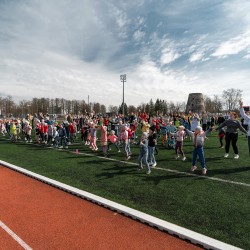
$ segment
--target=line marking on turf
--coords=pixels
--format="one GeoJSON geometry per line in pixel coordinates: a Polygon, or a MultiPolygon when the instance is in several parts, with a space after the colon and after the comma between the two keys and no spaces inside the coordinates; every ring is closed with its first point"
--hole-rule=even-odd
{"type": "MultiPolygon", "coordinates": [[[[212,177],[204,175],[200,175],[192,173],[191,173],[175,170],[165,168],[155,167],[150,169],[160,170],[173,173],[180,174],[188,176],[196,177],[201,178],[207,179],[215,181],[227,183],[231,184],[244,186],[246,187],[250,187],[250,184],[241,182],[233,181],[219,178],[215,177],[212,177]]],[[[101,156],[99,156],[87,153],[83,153],[79,152],[79,154],[85,155],[88,156],[97,157],[102,159],[106,159],[106,160],[119,162],[124,163],[131,165],[138,166],[138,164],[133,162],[126,161],[122,161],[114,159],[101,156]]],[[[70,151],[67,152],[74,153],[76,152],[70,151]]]]}
{"type": "MultiPolygon", "coordinates": [[[[227,183],[235,185],[239,185],[247,187],[250,187],[250,184],[248,183],[239,182],[235,181],[228,180],[215,177],[211,177],[204,175],[200,175],[192,173],[191,173],[175,170],[165,168],[155,167],[151,169],[166,171],[167,172],[168,172],[190,176],[194,177],[207,179],[220,182],[227,183]]],[[[117,159],[109,158],[92,154],[90,153],[84,153],[80,152],[77,154],[82,155],[83,155],[105,159],[111,161],[118,162],[122,162],[120,163],[131,165],[138,166],[138,163],[131,162],[118,160],[117,159]]],[[[47,149],[51,149],[55,150],[68,152],[74,154],[75,154],[75,151],[71,151],[68,149],[59,149],[51,147],[46,147],[47,149]]],[[[35,146],[37,146],[41,147],[43,145],[32,144],[35,146]]],[[[10,140],[8,139],[2,139],[5,140],[10,140]]]]}
{"type": "Polygon", "coordinates": [[[4,230],[20,245],[26,250],[31,250],[33,249],[29,246],[18,236],[6,225],[0,220],[0,227],[4,230]]]}
{"type": "MultiPolygon", "coordinates": [[[[181,239],[189,241],[196,245],[200,245],[207,249],[243,250],[242,249],[220,241],[215,239],[185,228],[150,215],[142,212],[120,204],[104,198],[68,185],[33,172],[22,168],[4,161],[0,160],[0,164],[4,166],[28,176],[62,190],[69,193],[77,196],[110,209],[124,215],[149,225],[155,227],[172,235],[177,236],[181,239]]],[[[29,250],[30,248],[24,248],[29,250]]]]}

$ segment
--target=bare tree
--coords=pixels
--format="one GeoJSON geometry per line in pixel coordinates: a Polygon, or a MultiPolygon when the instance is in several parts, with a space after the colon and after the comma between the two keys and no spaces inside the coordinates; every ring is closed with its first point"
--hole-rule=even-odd
{"type": "Polygon", "coordinates": [[[57,114],[61,114],[62,113],[61,102],[59,98],[55,98],[54,107],[53,108],[53,112],[51,113],[57,114]]]}
{"type": "Polygon", "coordinates": [[[83,114],[90,113],[90,110],[89,105],[84,101],[86,100],[82,100],[80,103],[80,112],[83,114]]]}
{"type": "Polygon", "coordinates": [[[175,110],[175,104],[171,101],[169,104],[169,111],[172,115],[175,110]]]}
{"type": "Polygon", "coordinates": [[[222,113],[221,112],[223,108],[222,101],[219,97],[218,95],[214,95],[214,112],[218,113],[222,113]]]}
{"type": "Polygon", "coordinates": [[[61,107],[61,114],[65,114],[66,108],[66,100],[63,98],[61,98],[61,105],[60,103],[61,107]]]}
{"type": "Polygon", "coordinates": [[[93,110],[95,113],[96,114],[100,113],[101,111],[101,107],[100,103],[94,103],[93,106],[93,110]]]}
{"type": "Polygon", "coordinates": [[[116,106],[111,105],[108,107],[108,111],[112,114],[110,115],[114,115],[118,114],[118,107],[116,106]]]}
{"type": "Polygon", "coordinates": [[[224,90],[222,96],[225,101],[225,106],[228,111],[235,110],[237,107],[239,102],[242,97],[242,90],[236,89],[230,88],[232,89],[224,90]]]}
{"type": "Polygon", "coordinates": [[[106,112],[106,106],[105,105],[101,105],[100,108],[100,112],[103,114],[107,113],[106,112]]]}
{"type": "Polygon", "coordinates": [[[0,115],[2,116],[3,115],[4,107],[4,102],[3,97],[0,96],[0,115]]]}
{"type": "Polygon", "coordinates": [[[218,95],[214,95],[213,99],[209,98],[211,97],[205,96],[204,97],[205,110],[208,112],[215,113],[220,113],[222,111],[223,107],[222,102],[218,95]]]}
{"type": "Polygon", "coordinates": [[[17,106],[17,115],[20,116],[24,116],[31,113],[31,102],[26,100],[22,100],[22,102],[21,100],[17,106]]]}
{"type": "Polygon", "coordinates": [[[65,101],[66,106],[65,104],[66,113],[69,114],[72,112],[72,101],[68,100],[65,101]]]}
{"type": "Polygon", "coordinates": [[[135,113],[137,112],[137,108],[135,106],[131,105],[129,106],[128,107],[128,114],[135,113]]]}
{"type": "Polygon", "coordinates": [[[4,106],[6,118],[7,117],[13,116],[11,115],[14,113],[16,106],[12,98],[12,96],[8,95],[10,96],[8,96],[5,98],[3,98],[3,106],[4,106]]]}
{"type": "Polygon", "coordinates": [[[145,112],[146,106],[146,104],[145,103],[141,103],[137,108],[138,111],[141,112],[145,112]]]}
{"type": "Polygon", "coordinates": [[[175,106],[175,109],[177,113],[184,112],[185,110],[186,105],[185,102],[177,102],[175,106]]]}
{"type": "Polygon", "coordinates": [[[81,106],[79,101],[77,100],[73,100],[72,103],[72,113],[79,115],[80,114],[81,106]]]}

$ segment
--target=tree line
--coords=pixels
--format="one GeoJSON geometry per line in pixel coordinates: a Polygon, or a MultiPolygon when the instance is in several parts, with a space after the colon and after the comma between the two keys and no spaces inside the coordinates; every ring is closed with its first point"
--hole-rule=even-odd
{"type": "MultiPolygon", "coordinates": [[[[123,104],[116,106],[110,105],[108,108],[104,105],[97,102],[88,103],[84,100],[69,100],[62,98],[57,98],[53,99],[47,98],[34,98],[31,100],[23,100],[18,103],[14,101],[12,96],[0,96],[0,115],[7,117],[13,116],[17,117],[21,117],[27,114],[33,114],[41,112],[45,114],[68,114],[68,113],[80,115],[88,113],[103,114],[107,113],[114,114],[122,114],[123,110],[123,104]]],[[[125,115],[132,113],[143,112],[145,111],[151,115],[157,115],[178,112],[185,112],[186,104],[184,101],[175,103],[171,101],[164,100],[157,98],[155,102],[151,99],[148,103],[142,103],[137,106],[124,104],[124,111],[125,115]]],[[[242,97],[242,90],[232,88],[223,91],[221,96],[215,95],[211,98],[205,95],[204,96],[205,111],[213,113],[220,113],[224,111],[230,111],[237,110],[239,101],[242,97]]]]}

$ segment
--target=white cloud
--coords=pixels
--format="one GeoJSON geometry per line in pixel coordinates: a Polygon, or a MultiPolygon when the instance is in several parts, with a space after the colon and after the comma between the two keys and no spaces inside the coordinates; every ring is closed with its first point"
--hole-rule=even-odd
{"type": "Polygon", "coordinates": [[[125,99],[128,104],[138,105],[142,102],[147,102],[151,99],[160,98],[173,101],[186,101],[189,92],[198,91],[206,94],[221,93],[224,89],[237,87],[250,95],[246,84],[250,76],[247,70],[243,70],[249,65],[250,41],[249,24],[248,1],[243,0],[244,8],[236,5],[237,1],[232,1],[221,4],[216,1],[204,1],[200,4],[183,1],[179,2],[171,1],[132,0],[124,1],[109,0],[105,1],[79,0],[70,1],[28,0],[24,1],[0,1],[0,79],[1,93],[5,95],[12,95],[19,100],[40,97],[76,99],[86,99],[90,95],[90,101],[99,102],[108,105],[120,105],[122,98],[122,86],[119,78],[120,74],[126,73],[128,78],[125,88],[126,94],[125,99]],[[240,57],[230,61],[230,55],[240,54],[240,57]],[[213,6],[212,11],[202,9],[205,5],[213,6]],[[226,27],[231,17],[234,27],[226,27]]]}
{"type": "Polygon", "coordinates": [[[133,37],[136,42],[141,41],[145,36],[145,32],[138,30],[134,32],[133,37]]]}
{"type": "Polygon", "coordinates": [[[204,54],[202,53],[196,52],[198,53],[194,53],[190,56],[189,61],[192,62],[201,61],[203,58],[204,54]]]}
{"type": "Polygon", "coordinates": [[[250,33],[248,32],[245,33],[232,39],[231,39],[228,41],[222,42],[211,56],[218,57],[225,57],[229,55],[232,55],[240,53],[240,52],[249,48],[250,48],[250,33]]]}
{"type": "Polygon", "coordinates": [[[174,61],[180,57],[180,54],[174,50],[168,49],[170,48],[167,48],[163,50],[162,53],[160,61],[162,65],[167,64],[168,64],[174,61]]]}

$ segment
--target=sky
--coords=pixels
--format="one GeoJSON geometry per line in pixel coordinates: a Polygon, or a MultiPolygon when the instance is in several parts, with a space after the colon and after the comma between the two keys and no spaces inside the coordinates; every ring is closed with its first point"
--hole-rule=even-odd
{"type": "Polygon", "coordinates": [[[214,95],[221,96],[223,91],[231,88],[243,90],[242,94],[244,105],[250,105],[250,89],[249,85],[250,73],[250,1],[244,0],[93,0],[0,0],[0,96],[11,95],[15,101],[30,100],[35,97],[40,98],[63,98],[71,100],[83,100],[93,102],[98,102],[107,106],[112,105],[116,106],[121,105],[123,96],[123,84],[120,80],[120,74],[126,74],[127,80],[124,84],[124,99],[126,104],[136,106],[158,98],[169,102],[180,103],[187,102],[189,93],[201,93],[213,99],[214,95]]]}

